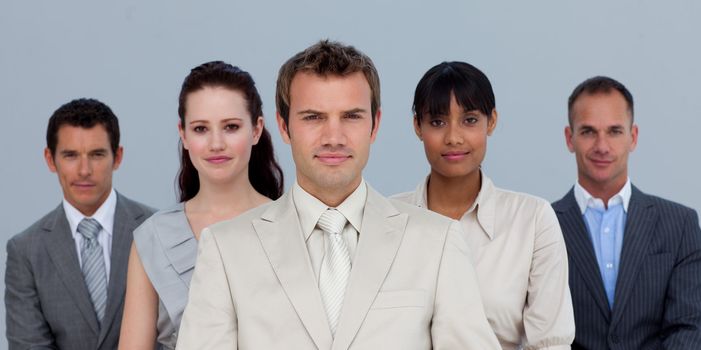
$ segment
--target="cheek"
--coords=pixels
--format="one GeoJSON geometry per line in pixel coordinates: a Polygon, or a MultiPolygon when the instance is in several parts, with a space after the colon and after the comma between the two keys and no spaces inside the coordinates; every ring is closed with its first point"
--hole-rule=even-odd
{"type": "Polygon", "coordinates": [[[204,154],[206,152],[208,145],[207,140],[202,137],[194,137],[190,136],[184,143],[188,151],[191,156],[196,156],[204,154]]]}
{"type": "Polygon", "coordinates": [[[75,176],[76,176],[77,170],[75,166],[71,163],[69,162],[65,162],[59,161],[55,163],[56,169],[56,171],[59,177],[59,179],[63,180],[67,180],[75,176]]]}
{"type": "Polygon", "coordinates": [[[425,151],[427,155],[439,154],[443,146],[443,141],[442,143],[443,138],[440,133],[432,132],[425,132],[423,135],[423,143],[425,151]]]}
{"type": "Polygon", "coordinates": [[[233,152],[240,157],[250,155],[251,147],[252,149],[254,139],[252,134],[248,134],[238,133],[240,134],[230,135],[227,139],[227,143],[233,152]]]}

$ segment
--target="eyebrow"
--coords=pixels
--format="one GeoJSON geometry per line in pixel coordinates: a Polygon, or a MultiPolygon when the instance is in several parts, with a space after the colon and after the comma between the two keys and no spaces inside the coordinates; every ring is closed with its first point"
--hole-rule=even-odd
{"type": "MultiPolygon", "coordinates": [[[[605,130],[610,130],[625,129],[625,126],[620,124],[614,124],[616,125],[611,125],[604,128],[602,129],[605,130]]],[[[578,129],[595,130],[597,130],[598,132],[599,129],[591,125],[585,124],[578,126],[578,129]]]]}
{"type": "Polygon", "coordinates": [[[366,110],[362,108],[356,108],[346,111],[342,112],[345,114],[362,113],[367,113],[367,110],[366,110]]]}
{"type": "MultiPolygon", "coordinates": [[[[300,115],[307,114],[319,114],[323,115],[327,114],[327,113],[311,109],[308,109],[300,111],[296,113],[300,115]]],[[[352,108],[354,109],[347,110],[342,112],[342,114],[363,113],[367,113],[367,110],[362,108],[352,108]]]]}
{"type": "Polygon", "coordinates": [[[297,112],[298,115],[307,114],[325,114],[323,112],[311,109],[308,109],[304,110],[297,112]]]}
{"type": "MultiPolygon", "coordinates": [[[[81,153],[79,151],[73,150],[67,149],[69,150],[62,150],[59,152],[60,154],[65,156],[68,155],[73,155],[81,153]]],[[[108,149],[104,148],[96,148],[98,149],[93,149],[88,151],[88,154],[103,153],[107,153],[108,151],[108,149]]]]}
{"type": "MultiPolygon", "coordinates": [[[[231,118],[224,119],[220,121],[220,122],[224,123],[232,121],[241,121],[244,119],[241,117],[229,117],[231,118]]],[[[209,121],[208,120],[200,119],[196,119],[198,120],[193,120],[189,122],[189,124],[202,123],[209,123],[209,121]]]]}

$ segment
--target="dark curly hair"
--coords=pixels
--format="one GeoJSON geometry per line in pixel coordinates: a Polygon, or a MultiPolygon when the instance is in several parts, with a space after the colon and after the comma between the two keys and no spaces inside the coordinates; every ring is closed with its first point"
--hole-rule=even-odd
{"type": "Polygon", "coordinates": [[[53,156],[55,156],[56,148],[58,141],[58,132],[61,126],[67,125],[89,129],[97,125],[102,125],[105,129],[108,135],[112,152],[115,155],[119,146],[120,134],[118,120],[116,116],[108,106],[98,100],[90,98],[80,98],[71,101],[63,105],[56,110],[49,119],[46,136],[47,146],[53,156]]]}

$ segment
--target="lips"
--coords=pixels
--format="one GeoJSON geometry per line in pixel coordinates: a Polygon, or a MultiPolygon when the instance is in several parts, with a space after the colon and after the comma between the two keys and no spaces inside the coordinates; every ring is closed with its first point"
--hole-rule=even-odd
{"type": "Polygon", "coordinates": [[[321,153],[314,156],[321,162],[328,165],[337,165],[342,163],[351,158],[351,156],[347,154],[343,153],[321,153]]]}
{"type": "Polygon", "coordinates": [[[471,152],[467,151],[449,151],[451,152],[442,153],[441,156],[445,159],[449,161],[456,161],[464,159],[471,152]]]}
{"type": "Polygon", "coordinates": [[[609,165],[614,162],[611,160],[593,159],[589,158],[590,162],[594,164],[595,166],[600,167],[605,167],[609,165]]]}
{"type": "Polygon", "coordinates": [[[219,164],[224,163],[232,159],[230,158],[232,157],[224,156],[215,156],[211,157],[205,158],[205,160],[211,163],[215,164],[219,164]]]}
{"type": "Polygon", "coordinates": [[[95,185],[94,183],[90,182],[74,182],[73,184],[72,182],[72,186],[79,189],[90,189],[94,187],[95,185]]]}

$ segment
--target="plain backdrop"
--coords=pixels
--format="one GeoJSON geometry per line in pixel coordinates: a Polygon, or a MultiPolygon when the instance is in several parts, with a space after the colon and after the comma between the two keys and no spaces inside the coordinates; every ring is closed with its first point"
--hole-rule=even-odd
{"type": "MultiPolygon", "coordinates": [[[[383,116],[379,134],[364,174],[369,183],[385,195],[413,189],[429,172],[422,146],[413,133],[410,107],[416,83],[427,69],[444,60],[464,60],[482,69],[493,83],[499,115],[498,127],[489,141],[484,170],[498,186],[555,200],[566,193],[576,179],[575,159],[566,149],[563,132],[566,121],[566,99],[576,84],[594,75],[610,75],[627,85],[635,99],[636,121],[640,127],[639,146],[630,158],[631,181],[643,190],[701,210],[699,150],[700,110],[701,2],[692,0],[546,1],[329,1],[309,0],[287,1],[39,1],[1,0],[0,5],[0,238],[0,272],[4,277],[5,241],[60,204],[62,195],[56,176],[49,172],[42,157],[47,119],[58,106],[76,97],[95,97],[110,105],[120,120],[125,158],[113,181],[120,193],[160,209],[175,201],[174,180],[177,168],[177,96],[183,79],[192,67],[217,58],[239,66],[253,74],[264,102],[264,114],[289,186],[295,178],[289,147],[280,140],[275,123],[274,89],[277,72],[284,60],[320,39],[329,38],[354,45],[373,59],[381,76],[383,116]]],[[[0,330],[4,335],[5,319],[1,317],[0,330]]]]}

